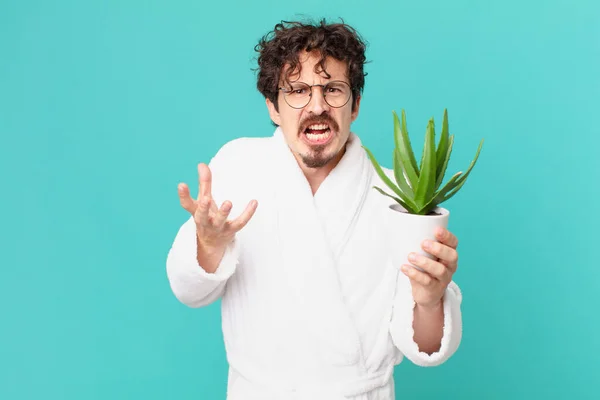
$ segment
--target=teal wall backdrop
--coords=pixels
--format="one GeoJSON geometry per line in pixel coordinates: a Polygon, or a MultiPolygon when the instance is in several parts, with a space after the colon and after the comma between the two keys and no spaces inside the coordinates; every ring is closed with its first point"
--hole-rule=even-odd
{"type": "Polygon", "coordinates": [[[600,300],[598,212],[600,76],[600,2],[595,0],[399,1],[210,2],[196,1],[1,1],[0,6],[0,150],[1,160],[0,399],[224,399],[227,367],[220,328],[219,303],[205,309],[187,309],[171,294],[165,272],[165,258],[178,227],[187,217],[178,202],[176,187],[181,180],[195,186],[197,162],[206,162],[226,142],[237,137],[273,134],[264,101],[255,88],[253,48],[258,39],[282,19],[342,17],[369,41],[366,87],[359,118],[352,128],[388,167],[392,142],[392,110],[406,109],[411,136],[419,151],[428,118],[435,117],[439,127],[444,107],[448,107],[451,131],[457,135],[450,170],[466,169],[481,138],[486,138],[480,160],[461,193],[445,205],[452,211],[450,226],[460,239],[460,266],[456,278],[464,293],[464,338],[458,353],[442,367],[424,369],[405,362],[396,369],[398,399],[600,399],[600,300]]]}

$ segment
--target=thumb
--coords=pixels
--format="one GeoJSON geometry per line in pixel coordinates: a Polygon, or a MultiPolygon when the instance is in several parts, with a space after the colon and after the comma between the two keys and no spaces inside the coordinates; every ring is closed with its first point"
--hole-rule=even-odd
{"type": "Polygon", "coordinates": [[[187,211],[193,215],[197,209],[197,205],[193,198],[190,195],[188,186],[184,183],[180,183],[178,186],[178,194],[181,206],[187,211]]]}

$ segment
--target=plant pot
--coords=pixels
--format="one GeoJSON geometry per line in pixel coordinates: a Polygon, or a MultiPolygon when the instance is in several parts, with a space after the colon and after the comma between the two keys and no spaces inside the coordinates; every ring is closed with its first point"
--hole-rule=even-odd
{"type": "Polygon", "coordinates": [[[390,245],[393,265],[399,268],[404,264],[411,265],[422,272],[423,270],[409,262],[408,257],[409,253],[414,252],[435,260],[438,260],[422,249],[422,244],[424,240],[429,239],[436,242],[435,231],[437,227],[447,228],[450,213],[446,208],[438,207],[432,211],[433,215],[418,215],[409,213],[399,204],[395,203],[390,206],[390,220],[388,221],[390,229],[391,241],[390,245]]]}

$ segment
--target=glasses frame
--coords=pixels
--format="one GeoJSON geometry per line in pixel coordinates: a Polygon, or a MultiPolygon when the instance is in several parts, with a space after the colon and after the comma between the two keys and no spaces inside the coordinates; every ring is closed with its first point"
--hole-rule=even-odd
{"type": "Polygon", "coordinates": [[[304,82],[294,82],[308,86],[310,90],[310,93],[308,97],[308,101],[303,106],[299,107],[292,106],[287,100],[286,94],[292,91],[280,86],[278,90],[282,91],[284,95],[284,99],[287,104],[292,108],[297,109],[301,109],[305,107],[309,104],[312,99],[313,93],[313,87],[317,86],[321,87],[322,95],[324,100],[330,107],[335,108],[340,108],[345,106],[352,97],[353,93],[353,89],[351,85],[347,82],[340,80],[334,80],[336,81],[331,81],[325,84],[319,84],[309,85],[304,82]],[[347,99],[345,103],[339,106],[333,106],[327,101],[325,88],[332,83],[342,83],[348,86],[350,90],[350,94],[347,99]]]}

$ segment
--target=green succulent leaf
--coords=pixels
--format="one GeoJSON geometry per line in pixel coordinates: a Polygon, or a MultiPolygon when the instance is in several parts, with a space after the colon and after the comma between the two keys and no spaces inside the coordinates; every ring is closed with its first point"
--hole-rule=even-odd
{"type": "Polygon", "coordinates": [[[433,119],[430,119],[427,129],[421,162],[421,169],[418,183],[415,194],[415,203],[419,206],[426,204],[433,196],[435,190],[436,174],[436,162],[435,145],[434,141],[435,137],[434,128],[434,123],[433,119]]]}
{"type": "Polygon", "coordinates": [[[408,156],[400,151],[397,147],[395,150],[394,148],[395,156],[400,160],[400,164],[406,177],[408,178],[408,183],[413,191],[416,189],[418,182],[418,178],[417,174],[412,165],[408,156]]]}
{"type": "Polygon", "coordinates": [[[449,161],[451,155],[454,139],[454,135],[451,135],[448,140],[447,148],[445,153],[439,159],[437,153],[436,154],[437,168],[438,166],[437,174],[436,172],[437,178],[435,188],[436,191],[440,186],[444,178],[449,161]]]}
{"type": "Polygon", "coordinates": [[[435,139],[435,123],[433,118],[430,119],[426,130],[424,147],[419,166],[417,162],[410,141],[406,124],[406,114],[403,109],[401,121],[396,112],[393,112],[394,122],[394,138],[395,146],[393,154],[393,179],[390,179],[378,163],[370,150],[363,146],[377,173],[383,182],[392,190],[394,194],[389,194],[377,186],[372,186],[383,195],[391,198],[405,209],[409,214],[428,215],[438,206],[452,197],[462,188],[478,159],[484,140],[481,141],[474,158],[466,172],[458,172],[451,177],[446,184],[442,185],[448,167],[454,144],[454,135],[449,135],[448,116],[447,109],[444,109],[441,137],[436,148],[435,139]]]}
{"type": "Polygon", "coordinates": [[[458,185],[458,181],[464,173],[461,171],[456,173],[450,178],[450,179],[436,194],[436,196],[440,196],[441,199],[444,196],[458,185]]]}
{"type": "Polygon", "coordinates": [[[395,110],[393,113],[394,119],[394,129],[395,147],[399,150],[403,164],[407,172],[409,179],[413,185],[412,187],[415,188],[419,171],[410,140],[408,134],[405,111],[402,109],[402,121],[401,125],[395,110]]]}
{"type": "Polygon", "coordinates": [[[428,205],[421,209],[416,212],[415,213],[415,214],[420,215],[426,215],[430,213],[437,207],[437,204],[433,203],[428,204],[428,205]]]}
{"type": "Polygon", "coordinates": [[[449,137],[448,118],[447,109],[445,109],[444,112],[442,127],[441,135],[439,143],[436,152],[437,167],[436,176],[439,177],[442,171],[443,162],[445,157],[448,152],[449,141],[449,137]]]}
{"type": "Polygon", "coordinates": [[[394,173],[395,179],[400,189],[410,199],[414,198],[414,193],[409,182],[408,183],[404,174],[405,171],[400,158],[399,151],[395,148],[393,152],[394,173]]]}
{"type": "Polygon", "coordinates": [[[380,188],[376,186],[372,187],[380,192],[380,193],[393,199],[409,212],[411,213],[415,213],[416,209],[410,206],[399,198],[391,195],[387,193],[380,188]]]}
{"type": "Polygon", "coordinates": [[[444,197],[440,202],[444,202],[448,200],[456,194],[466,182],[466,179],[458,183],[452,191],[445,196],[444,197]]]}
{"type": "Polygon", "coordinates": [[[454,189],[444,197],[442,201],[446,201],[456,194],[465,183],[468,176],[477,162],[484,140],[482,139],[478,147],[475,157],[471,163],[468,169],[465,174],[460,177],[455,183],[454,189]]]}
{"type": "Polygon", "coordinates": [[[463,173],[462,172],[458,172],[452,176],[450,180],[433,196],[428,201],[420,210],[426,214],[436,207],[444,201],[444,197],[457,186],[457,182],[463,173]]]}
{"type": "Polygon", "coordinates": [[[365,150],[367,152],[368,156],[372,163],[377,173],[382,180],[403,202],[407,204],[412,208],[416,208],[412,199],[412,198],[408,196],[400,190],[400,188],[393,183],[387,176],[379,164],[370,150],[366,147],[362,146],[365,150]]]}

